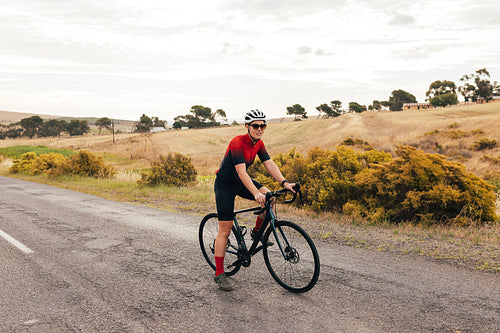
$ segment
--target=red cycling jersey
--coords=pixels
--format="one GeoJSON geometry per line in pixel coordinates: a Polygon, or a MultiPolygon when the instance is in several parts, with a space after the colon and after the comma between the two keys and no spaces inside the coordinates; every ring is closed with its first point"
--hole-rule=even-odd
{"type": "Polygon", "coordinates": [[[216,171],[218,179],[224,182],[229,182],[240,181],[240,180],[236,171],[235,166],[242,163],[245,163],[247,169],[254,161],[256,156],[258,155],[261,162],[271,159],[265,148],[264,144],[261,139],[254,143],[249,134],[235,136],[231,141],[227,149],[218,171],[216,171]]]}

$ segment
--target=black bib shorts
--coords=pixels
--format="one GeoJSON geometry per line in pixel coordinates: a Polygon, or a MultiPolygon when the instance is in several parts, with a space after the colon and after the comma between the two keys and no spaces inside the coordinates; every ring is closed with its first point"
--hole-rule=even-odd
{"type": "MultiPolygon", "coordinates": [[[[219,177],[216,177],[214,187],[217,211],[219,221],[229,221],[234,219],[234,207],[235,197],[239,196],[243,198],[251,200],[255,200],[254,196],[251,193],[243,184],[241,181],[233,182],[225,182],[220,180],[219,177]]],[[[253,182],[257,189],[263,188],[263,185],[256,181],[252,179],[253,182]]]]}

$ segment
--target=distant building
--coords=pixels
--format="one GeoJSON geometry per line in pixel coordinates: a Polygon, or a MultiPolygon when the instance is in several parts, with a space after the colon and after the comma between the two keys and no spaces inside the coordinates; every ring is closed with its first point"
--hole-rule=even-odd
{"type": "Polygon", "coordinates": [[[165,131],[167,130],[163,127],[154,127],[149,131],[152,133],[160,132],[165,131]]]}
{"type": "Polygon", "coordinates": [[[487,102],[484,98],[480,97],[477,99],[476,104],[491,103],[493,103],[500,102],[500,96],[492,96],[492,99],[488,101],[487,102]]]}
{"type": "Polygon", "coordinates": [[[402,110],[413,110],[428,109],[435,108],[429,103],[404,103],[402,107],[402,110]]]}

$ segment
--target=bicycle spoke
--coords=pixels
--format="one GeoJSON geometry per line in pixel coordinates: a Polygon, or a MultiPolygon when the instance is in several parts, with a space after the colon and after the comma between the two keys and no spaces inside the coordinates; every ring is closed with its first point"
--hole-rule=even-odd
{"type": "MultiPolygon", "coordinates": [[[[293,292],[303,292],[308,290],[313,287],[316,282],[319,275],[319,258],[317,252],[313,243],[309,236],[299,227],[293,223],[284,221],[279,221],[278,238],[275,245],[264,249],[264,257],[267,266],[271,274],[276,281],[285,288],[293,292]],[[281,244],[284,254],[280,249],[281,244]]],[[[273,238],[274,234],[269,230],[267,234],[273,238]]]]}

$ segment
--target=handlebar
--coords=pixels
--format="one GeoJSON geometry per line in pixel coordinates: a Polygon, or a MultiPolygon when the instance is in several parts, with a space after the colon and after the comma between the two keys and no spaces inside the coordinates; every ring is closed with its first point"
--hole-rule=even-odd
{"type": "MultiPolygon", "coordinates": [[[[265,193],[266,201],[265,207],[264,207],[253,213],[256,215],[258,215],[262,213],[266,210],[267,205],[269,205],[272,197],[277,197],[285,194],[292,191],[285,188],[276,191],[272,191],[265,193]]],[[[296,199],[298,194],[302,197],[300,187],[300,183],[296,182],[293,188],[296,191],[291,193],[293,193],[293,197],[289,200],[285,200],[284,203],[288,204],[293,203],[296,199]]]]}

